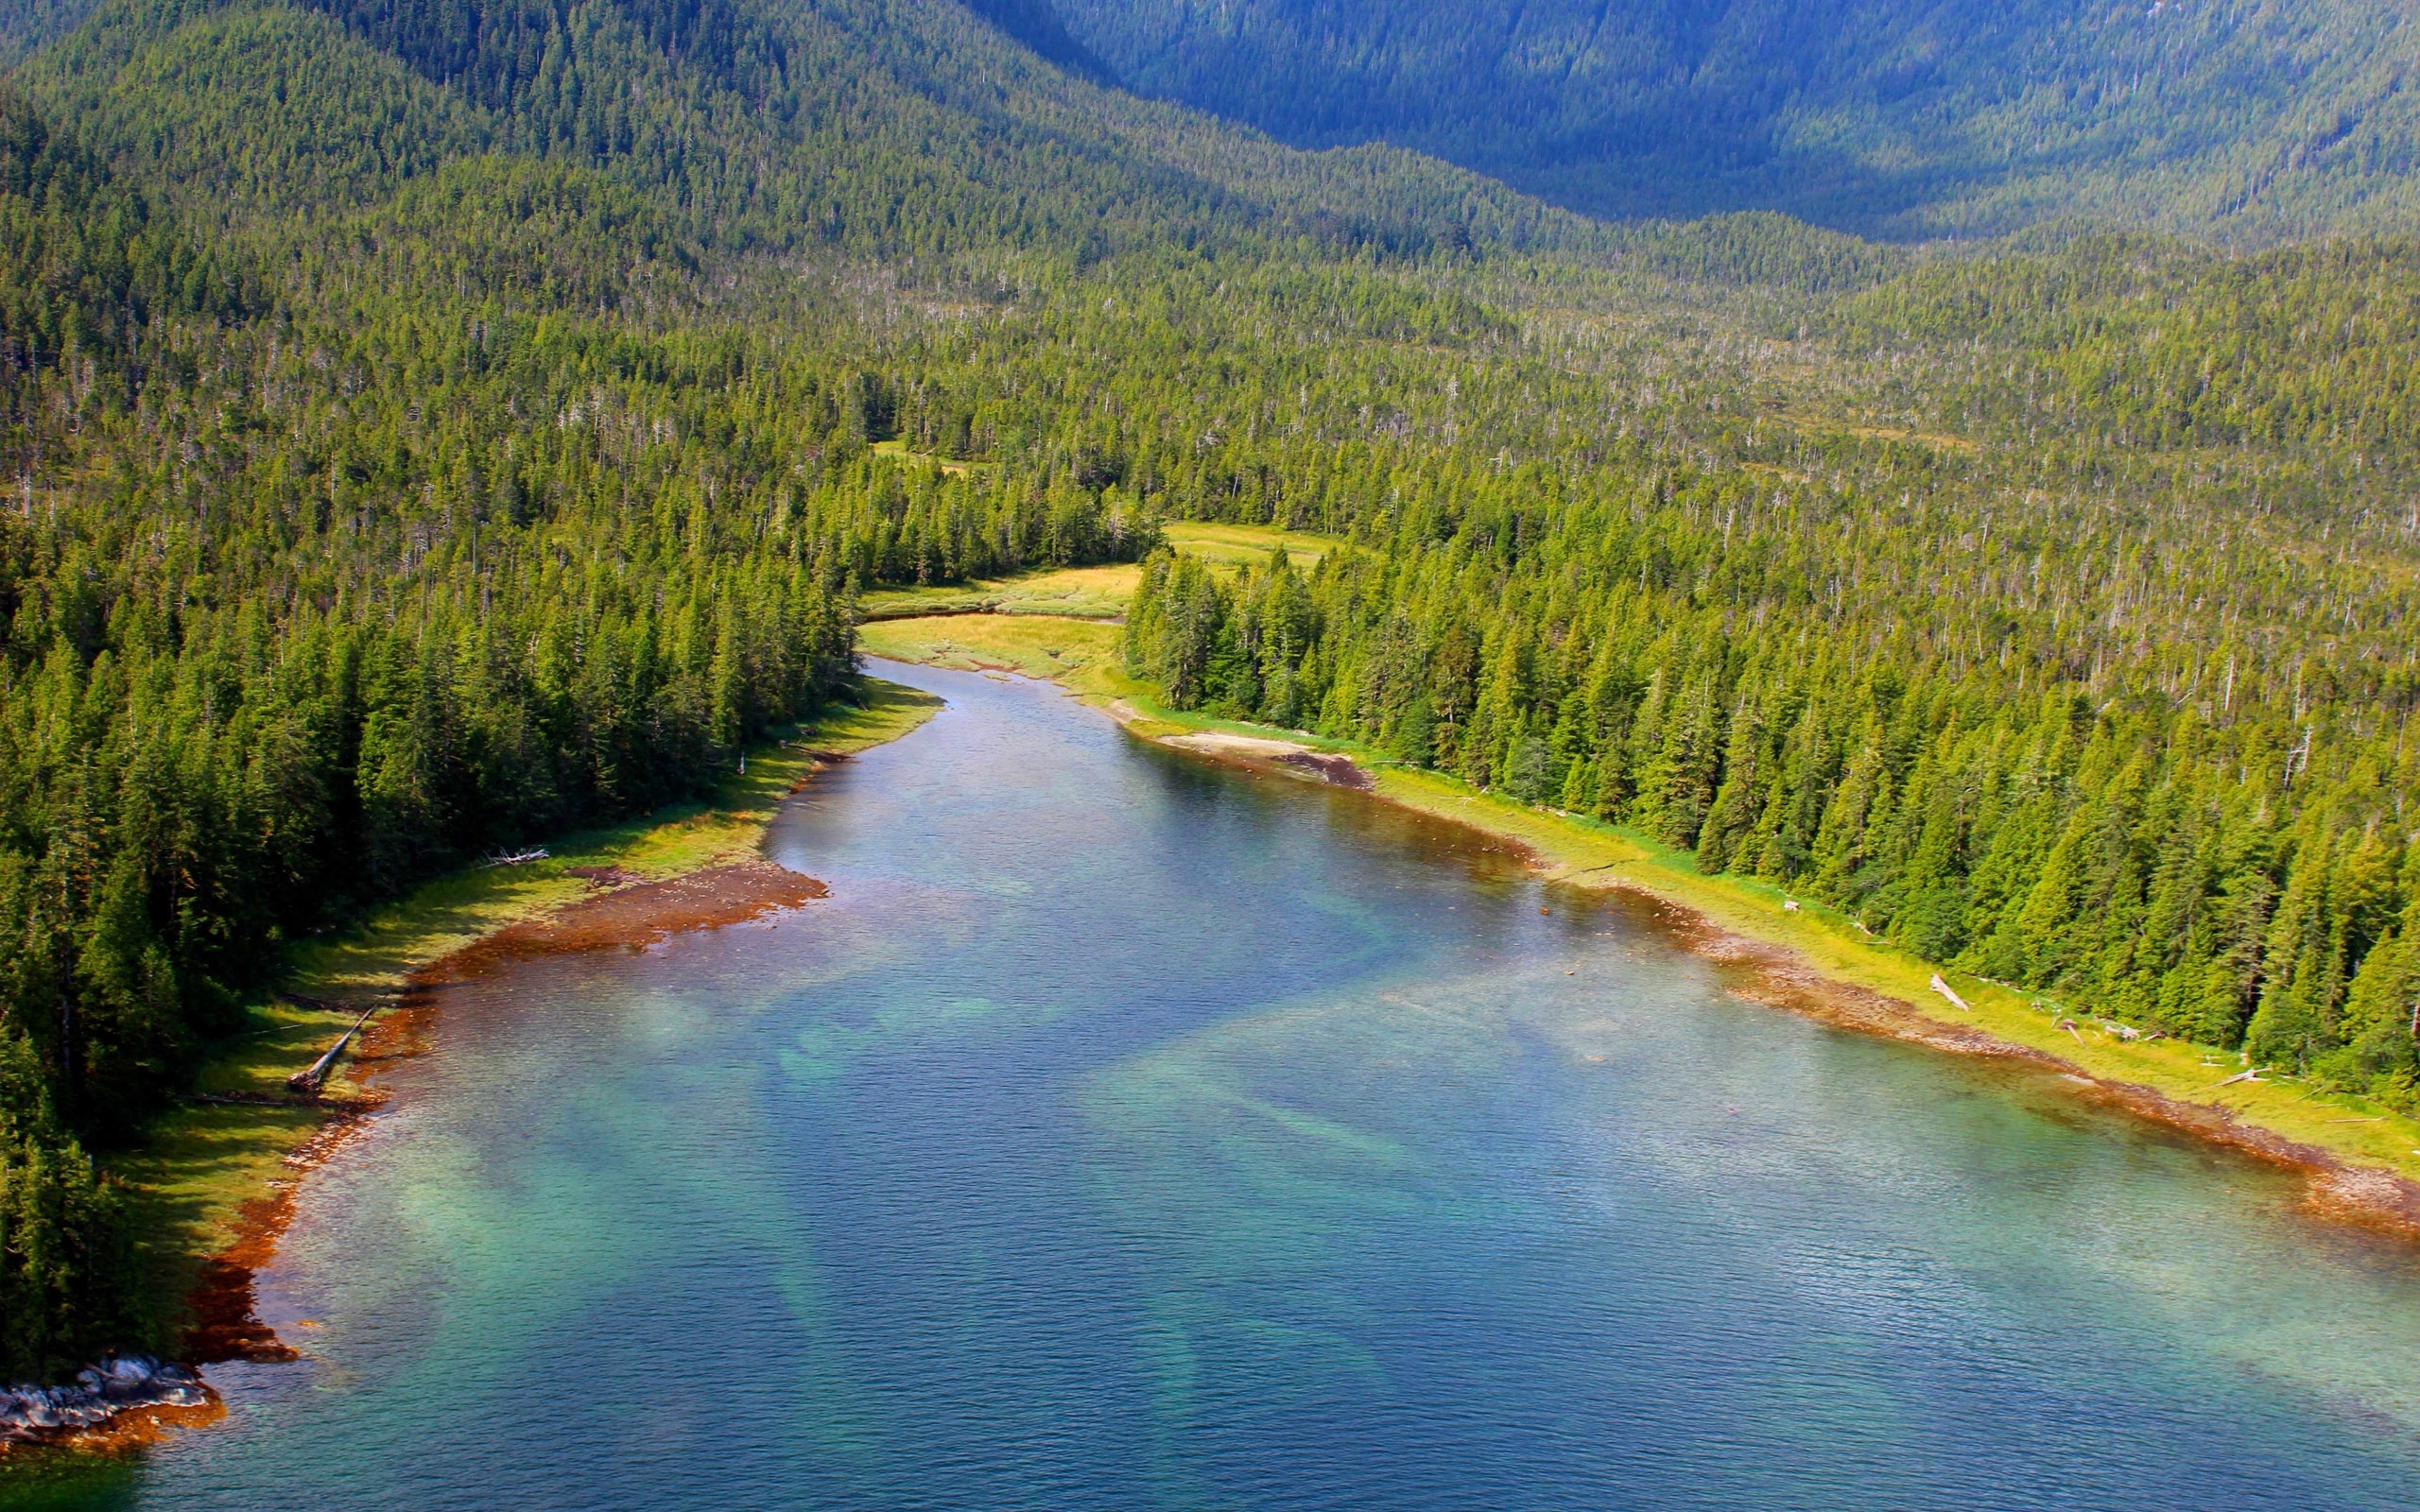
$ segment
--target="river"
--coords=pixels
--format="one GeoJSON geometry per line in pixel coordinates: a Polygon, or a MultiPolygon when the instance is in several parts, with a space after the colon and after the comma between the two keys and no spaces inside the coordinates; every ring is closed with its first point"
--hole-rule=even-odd
{"type": "Polygon", "coordinates": [[[229,1418],[53,1490],[61,1504],[175,1508],[2377,1508],[2420,1506],[2420,1265],[2406,1247],[2302,1217],[2296,1179],[2084,1102],[2055,1075],[1841,1032],[1743,1000],[1634,905],[1544,886],[1488,840],[1342,790],[1217,765],[1139,743],[1048,685],[883,664],[877,671],[949,699],[928,726],[820,777],[776,826],[771,853],[832,887],[803,912],[633,952],[534,959],[446,993],[424,1054],[387,1072],[390,1107],[309,1182],[262,1302],[302,1363],[215,1367],[229,1418]]]}

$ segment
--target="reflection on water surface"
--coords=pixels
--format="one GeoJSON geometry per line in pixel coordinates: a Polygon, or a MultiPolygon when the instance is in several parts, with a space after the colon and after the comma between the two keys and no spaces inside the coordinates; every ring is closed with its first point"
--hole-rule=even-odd
{"type": "Polygon", "coordinates": [[[314,1183],[264,1300],[311,1357],[298,1366],[223,1368],[231,1422],[55,1492],[69,1504],[172,1507],[1470,1508],[2356,1508],[2420,1506],[2420,1269],[2405,1250],[2298,1219],[2290,1179],[2075,1101],[2051,1078],[1841,1033],[1744,1002],[1622,906],[1544,890],[1484,840],[1341,791],[1218,767],[1140,745],[1044,686],[885,667],[952,700],[931,726],[833,772],[779,826],[773,852],[833,888],[800,915],[628,954],[545,958],[451,991],[426,1056],[397,1069],[393,1110],[314,1183]]]}

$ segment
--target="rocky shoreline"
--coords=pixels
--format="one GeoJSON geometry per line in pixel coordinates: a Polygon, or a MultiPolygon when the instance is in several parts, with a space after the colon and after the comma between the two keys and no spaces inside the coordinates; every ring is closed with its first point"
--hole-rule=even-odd
{"type": "Polygon", "coordinates": [[[216,1399],[193,1369],[143,1355],[113,1355],[79,1372],[75,1383],[52,1387],[26,1386],[0,1388],[0,1446],[46,1443],[92,1434],[128,1413],[159,1408],[207,1408],[216,1399]]]}

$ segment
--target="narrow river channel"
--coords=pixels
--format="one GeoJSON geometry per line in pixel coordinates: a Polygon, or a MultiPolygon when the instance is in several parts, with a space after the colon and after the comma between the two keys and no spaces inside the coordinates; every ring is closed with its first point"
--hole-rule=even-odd
{"type": "Polygon", "coordinates": [[[311,1181],[264,1291],[264,1312],[307,1357],[295,1365],[217,1367],[229,1420],[167,1441],[78,1493],[91,1505],[172,1508],[1384,1509],[2375,1508],[2420,1506],[2420,1264],[2409,1249],[2301,1217],[2294,1179],[2081,1102],[2056,1077],[1845,1034],[1742,1000],[1633,907],[1543,887],[1486,840],[1341,790],[1218,766],[1143,745],[1047,685],[883,664],[875,670],[949,699],[930,725],[820,778],[777,827],[772,853],[832,887],[804,911],[648,950],[539,959],[448,992],[424,1055],[389,1072],[390,1109],[311,1181]]]}

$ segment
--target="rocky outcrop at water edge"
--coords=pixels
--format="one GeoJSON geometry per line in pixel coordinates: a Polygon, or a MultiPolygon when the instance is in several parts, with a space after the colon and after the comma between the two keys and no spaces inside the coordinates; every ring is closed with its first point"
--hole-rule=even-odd
{"type": "Polygon", "coordinates": [[[208,1391],[193,1369],[141,1355],[112,1356],[79,1372],[75,1383],[52,1387],[26,1386],[0,1389],[0,1445],[46,1441],[100,1427],[119,1414],[142,1408],[205,1406],[211,1400],[208,1391]]]}

